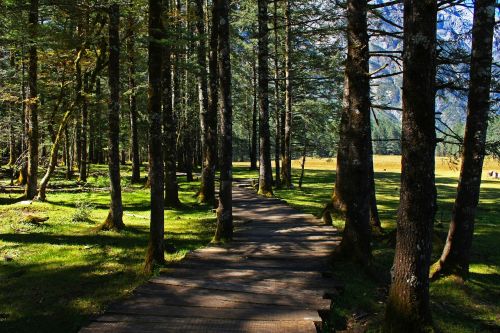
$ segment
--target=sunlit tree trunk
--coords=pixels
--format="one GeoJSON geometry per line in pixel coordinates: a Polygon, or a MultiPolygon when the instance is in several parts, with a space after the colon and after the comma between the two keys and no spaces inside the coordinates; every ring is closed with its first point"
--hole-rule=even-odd
{"type": "MultiPolygon", "coordinates": [[[[196,28],[199,38],[198,53],[197,57],[199,67],[198,78],[200,113],[200,121],[202,144],[202,155],[203,163],[202,167],[201,184],[198,196],[198,201],[206,203],[215,203],[215,167],[217,155],[216,144],[217,140],[216,136],[217,132],[217,72],[216,68],[217,60],[217,45],[218,47],[217,31],[211,31],[209,56],[210,76],[210,100],[208,94],[207,71],[204,16],[203,4],[203,0],[196,0],[196,7],[197,19],[196,28]]],[[[217,14],[212,9],[212,21],[217,20],[217,14]]]]}
{"type": "Polygon", "coordinates": [[[462,163],[459,183],[446,245],[439,261],[433,269],[433,276],[455,273],[464,278],[468,278],[470,255],[474,230],[474,222],[479,199],[482,170],[485,153],[485,145],[488,122],[488,115],[490,108],[490,95],[492,52],[492,45],[495,22],[495,0],[476,0],[474,4],[474,17],[472,35],[472,51],[470,71],[470,81],[468,101],[468,115],[465,130],[464,145],[462,153],[462,163]]]}
{"type": "Polygon", "coordinates": [[[83,182],[87,182],[87,175],[88,153],[88,142],[87,138],[88,126],[88,94],[90,94],[89,80],[88,73],[85,73],[83,80],[83,87],[84,95],[82,99],[81,120],[81,125],[80,142],[81,146],[80,151],[80,166],[79,181],[83,182]]]}
{"type": "Polygon", "coordinates": [[[101,228],[105,229],[121,230],[124,226],[123,221],[123,211],[121,191],[120,176],[119,136],[120,128],[120,49],[119,28],[120,14],[119,5],[115,3],[109,7],[109,61],[108,66],[110,98],[108,109],[109,132],[108,139],[108,157],[109,175],[111,187],[110,189],[111,199],[110,210],[107,218],[101,228]]]}
{"type": "Polygon", "coordinates": [[[38,17],[39,19],[38,8],[39,4],[38,0],[31,0],[30,3],[28,28],[31,44],[29,48],[28,61],[28,91],[27,96],[28,100],[27,105],[28,133],[28,157],[27,182],[25,192],[26,199],[34,199],[37,193],[37,175],[39,158],[38,149],[39,143],[38,112],[37,76],[38,59],[36,41],[38,26],[38,17]]]}
{"type": "Polygon", "coordinates": [[[402,131],[402,165],[400,199],[397,226],[397,237],[392,276],[392,281],[387,302],[385,328],[389,332],[426,332],[431,322],[429,303],[429,268],[432,245],[433,225],[436,209],[435,166],[435,148],[436,144],[435,121],[435,94],[437,2],[433,0],[404,0],[403,94],[402,98],[403,108],[402,131]]]}
{"type": "Polygon", "coordinates": [[[258,99],[257,76],[257,72],[255,54],[253,56],[252,70],[253,74],[252,81],[253,101],[252,112],[252,136],[251,140],[250,167],[251,170],[257,170],[257,151],[258,129],[258,99]]]}
{"type": "Polygon", "coordinates": [[[164,34],[162,24],[162,0],[149,0],[149,49],[148,69],[149,77],[148,102],[149,124],[149,162],[150,168],[149,173],[151,189],[151,208],[150,231],[149,241],[145,264],[145,270],[150,273],[154,266],[165,262],[164,255],[164,172],[162,144],[163,142],[162,131],[162,52],[163,48],[160,42],[164,34]]]}
{"type": "Polygon", "coordinates": [[[268,83],[269,79],[268,58],[269,51],[268,50],[269,31],[268,26],[268,4],[267,0],[258,0],[258,89],[259,113],[260,159],[259,182],[259,187],[258,194],[266,196],[273,196],[272,184],[273,182],[270,151],[269,105],[269,92],[268,83]]]}
{"type": "Polygon", "coordinates": [[[231,69],[229,31],[229,0],[215,0],[220,19],[218,27],[213,26],[212,29],[218,28],[219,34],[219,58],[218,65],[221,108],[221,117],[222,127],[221,139],[220,174],[220,183],[219,204],[217,210],[217,227],[215,237],[215,241],[227,240],[231,240],[233,235],[232,202],[232,109],[231,86],[231,69]]]}
{"type": "MultiPolygon", "coordinates": [[[[178,52],[175,52],[172,58],[172,50],[177,51],[177,47],[166,45],[164,50],[164,54],[163,75],[163,122],[165,135],[164,136],[164,146],[165,150],[164,154],[165,164],[165,203],[167,207],[174,207],[180,204],[178,193],[178,186],[176,173],[177,163],[177,122],[176,113],[179,109],[181,104],[179,74],[179,59],[178,52]]],[[[169,12],[176,7],[168,0],[164,0],[165,12],[169,12]]],[[[174,27],[168,22],[164,25],[168,34],[174,27]]],[[[174,30],[178,34],[178,26],[174,30]]]]}
{"type": "Polygon", "coordinates": [[[285,56],[284,54],[285,62],[285,111],[284,132],[284,158],[282,164],[282,180],[286,188],[290,189],[293,187],[292,180],[292,175],[291,162],[292,158],[291,151],[291,141],[292,119],[292,91],[291,72],[292,68],[291,55],[291,16],[290,1],[286,0],[285,5],[285,56]]]}

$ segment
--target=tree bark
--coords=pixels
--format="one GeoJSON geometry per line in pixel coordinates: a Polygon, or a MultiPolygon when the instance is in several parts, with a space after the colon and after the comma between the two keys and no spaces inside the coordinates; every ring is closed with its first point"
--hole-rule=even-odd
{"type": "Polygon", "coordinates": [[[34,199],[37,193],[37,175],[39,158],[38,151],[39,146],[38,109],[37,78],[37,69],[38,61],[36,40],[38,27],[38,20],[39,16],[38,12],[39,0],[31,0],[29,12],[29,34],[31,44],[29,48],[28,79],[27,107],[28,129],[28,155],[27,182],[25,192],[25,197],[29,200],[34,199]]]}
{"type": "MultiPolygon", "coordinates": [[[[179,64],[178,54],[174,54],[173,67],[172,64],[172,47],[167,44],[164,48],[163,77],[163,109],[164,143],[165,150],[164,154],[165,170],[165,205],[168,207],[177,207],[180,203],[178,193],[178,186],[176,173],[177,147],[177,121],[175,112],[180,107],[179,76],[178,70],[179,64]],[[172,72],[174,76],[172,79],[172,72]]],[[[164,5],[166,11],[168,12],[176,6],[170,6],[170,0],[165,0],[164,5]]],[[[167,32],[173,28],[168,21],[165,27],[167,32]]],[[[178,27],[175,32],[178,33],[178,27]]]]}
{"type": "Polygon", "coordinates": [[[376,195],[375,178],[373,158],[373,147],[371,137],[371,132],[368,144],[370,148],[369,159],[369,164],[368,168],[369,172],[370,202],[370,224],[372,233],[381,233],[382,231],[381,221],[380,220],[378,211],[376,195]]]}
{"type": "Polygon", "coordinates": [[[337,158],[337,172],[334,196],[331,203],[336,207],[338,202],[342,202],[342,212],[345,218],[345,225],[342,240],[337,252],[342,256],[351,258],[357,262],[369,267],[372,258],[371,249],[369,173],[370,149],[367,143],[371,138],[370,117],[369,56],[367,26],[367,1],[349,0],[347,4],[348,30],[348,54],[346,64],[344,84],[343,106],[341,118],[339,144],[337,158]]]}
{"type": "Polygon", "coordinates": [[[482,171],[485,152],[485,145],[488,122],[488,115],[490,108],[490,95],[492,52],[492,45],[495,22],[495,0],[477,0],[474,4],[474,14],[472,36],[472,50],[470,70],[470,82],[468,100],[468,114],[466,124],[460,177],[446,244],[440,259],[433,269],[433,277],[449,274],[456,274],[465,279],[469,273],[469,266],[476,211],[479,199],[482,171]]]}
{"type": "Polygon", "coordinates": [[[269,37],[267,0],[258,0],[258,87],[259,113],[260,117],[259,125],[260,147],[260,155],[259,186],[258,194],[265,196],[273,196],[272,184],[273,182],[270,149],[269,107],[269,91],[268,84],[269,79],[268,58],[268,41],[269,37]]]}
{"type": "Polygon", "coordinates": [[[251,163],[250,170],[257,170],[257,151],[258,129],[258,99],[257,76],[257,68],[256,64],[255,53],[254,52],[252,67],[253,75],[252,79],[253,97],[252,123],[251,153],[250,158],[251,163]]]}
{"type": "Polygon", "coordinates": [[[108,137],[108,159],[109,175],[111,186],[110,190],[111,198],[110,210],[107,218],[101,228],[105,229],[120,230],[124,228],[123,219],[123,210],[121,193],[120,174],[119,139],[120,125],[120,73],[119,69],[120,61],[120,46],[119,31],[120,11],[118,3],[112,3],[109,9],[109,58],[108,69],[109,81],[110,99],[108,109],[109,132],[108,137]]]}
{"type": "MultiPolygon", "coordinates": [[[[198,47],[198,61],[200,68],[198,75],[199,96],[200,110],[200,120],[202,143],[202,150],[203,162],[200,189],[198,195],[198,201],[205,203],[215,204],[215,170],[217,155],[217,122],[218,90],[217,86],[218,78],[217,72],[218,36],[217,29],[212,29],[210,36],[209,51],[209,75],[210,99],[208,95],[206,75],[207,75],[206,64],[205,30],[202,0],[196,0],[196,4],[197,20],[196,29],[200,39],[198,47]]],[[[218,22],[218,12],[212,8],[212,26],[216,26],[218,22]]]]}
{"type": "Polygon", "coordinates": [[[57,164],[59,146],[65,132],[66,127],[72,111],[72,107],[69,110],[65,112],[60,124],[53,143],[52,146],[49,160],[49,164],[46,172],[40,183],[40,187],[38,193],[38,200],[42,201],[46,201],[46,189],[57,164]]]}
{"type": "Polygon", "coordinates": [[[232,109],[231,86],[231,68],[230,51],[229,28],[229,0],[215,0],[220,19],[218,26],[213,26],[212,30],[217,28],[219,36],[219,59],[218,63],[219,81],[219,86],[221,97],[221,120],[222,124],[221,143],[220,182],[219,204],[217,210],[217,227],[214,241],[227,241],[232,239],[233,235],[232,200],[232,109]]]}
{"type": "Polygon", "coordinates": [[[404,0],[403,98],[402,141],[402,165],[400,199],[397,226],[397,237],[391,284],[387,303],[385,319],[385,329],[389,332],[425,332],[431,323],[429,304],[429,268],[432,245],[432,233],[436,207],[435,168],[435,148],[436,144],[435,121],[436,25],[437,2],[433,0],[404,0]]]}
{"type": "Polygon", "coordinates": [[[302,158],[301,167],[301,172],[298,185],[299,185],[299,189],[302,189],[302,187],[305,171],[305,166],[307,151],[307,146],[308,142],[306,137],[304,141],[304,142],[302,158]]]}
{"type": "Polygon", "coordinates": [[[279,50],[278,27],[278,0],[273,0],[273,18],[274,40],[274,52],[275,50],[274,59],[274,83],[275,115],[276,128],[275,129],[275,187],[281,187],[280,153],[281,143],[280,137],[281,135],[281,125],[280,98],[279,75],[279,55],[278,48],[279,50]]]}
{"type": "Polygon", "coordinates": [[[88,147],[87,133],[88,123],[88,101],[87,97],[90,92],[89,81],[88,73],[85,73],[83,80],[83,88],[84,94],[82,97],[81,121],[80,146],[80,166],[79,181],[85,182],[87,181],[88,147]]]}
{"type": "Polygon", "coordinates": [[[282,180],[286,188],[293,188],[291,163],[292,159],[291,152],[291,141],[292,119],[292,90],[291,73],[292,69],[291,54],[291,14],[290,1],[286,0],[285,5],[285,52],[284,56],[285,60],[285,111],[284,132],[284,158],[282,162],[282,180]]]}
{"type": "Polygon", "coordinates": [[[149,173],[151,188],[151,212],[149,241],[145,264],[145,270],[151,273],[155,265],[161,265],[165,263],[164,252],[164,172],[162,144],[163,143],[162,130],[162,54],[163,48],[160,42],[164,34],[162,23],[162,0],[149,0],[149,56],[148,63],[149,81],[148,98],[149,128],[149,162],[150,168],[149,173]]]}
{"type": "Polygon", "coordinates": [[[136,97],[136,84],[135,77],[136,71],[135,46],[135,42],[134,19],[131,13],[128,18],[128,34],[127,45],[128,67],[128,84],[131,91],[129,98],[130,126],[130,132],[131,136],[130,138],[132,161],[132,176],[131,181],[135,183],[140,181],[140,166],[139,147],[138,124],[137,95],[136,97]]]}

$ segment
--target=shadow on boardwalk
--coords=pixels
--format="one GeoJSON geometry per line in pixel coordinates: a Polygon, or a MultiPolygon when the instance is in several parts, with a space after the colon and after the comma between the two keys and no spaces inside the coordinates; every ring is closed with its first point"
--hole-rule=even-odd
{"type": "Polygon", "coordinates": [[[182,262],[172,266],[164,273],[135,290],[131,297],[113,305],[102,315],[96,318],[79,332],[198,332],[223,333],[227,332],[292,333],[316,332],[322,325],[321,312],[330,309],[331,302],[329,296],[336,292],[336,283],[325,274],[329,255],[340,239],[336,231],[331,227],[322,225],[320,221],[311,215],[301,213],[275,199],[261,198],[240,183],[233,191],[233,213],[236,227],[234,242],[219,246],[213,245],[190,253],[182,262]]]}

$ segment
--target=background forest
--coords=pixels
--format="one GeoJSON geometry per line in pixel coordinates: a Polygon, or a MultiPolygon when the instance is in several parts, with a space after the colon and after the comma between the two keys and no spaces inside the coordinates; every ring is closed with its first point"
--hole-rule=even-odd
{"type": "Polygon", "coordinates": [[[69,332],[79,330],[89,319],[154,276],[171,272],[168,265],[177,263],[193,250],[233,239],[231,183],[249,180],[262,197],[277,197],[296,209],[316,216],[343,233],[330,274],[343,283],[342,291],[324,316],[320,330],[402,331],[404,324],[422,333],[431,327],[426,314],[432,312],[432,330],[447,332],[495,332],[499,331],[500,260],[497,245],[499,239],[500,157],[500,8],[496,0],[391,1],[205,0],[68,0],[0,0],[0,330],[8,332],[69,332]],[[459,212],[465,212],[465,229],[474,230],[459,247],[466,262],[452,263],[449,276],[447,256],[459,212]],[[436,30],[423,37],[406,25],[403,17],[410,6],[436,30]],[[474,45],[481,45],[472,28],[482,22],[482,34],[491,26],[492,48],[475,49],[482,62],[474,65],[474,45]],[[403,53],[405,41],[436,36],[429,50],[403,53]],[[398,296],[415,292],[407,306],[415,311],[407,322],[398,319],[398,296]],[[412,99],[405,94],[403,73],[410,67],[429,81],[413,79],[412,99]],[[479,134],[486,132],[486,141],[472,146],[465,133],[472,123],[479,134]],[[417,228],[404,234],[405,213],[413,207],[417,228]],[[418,282],[405,289],[397,282],[411,270],[418,282]],[[417,268],[398,264],[401,253],[413,258],[417,268]],[[463,168],[464,156],[474,150],[476,163],[463,168]],[[489,19],[477,20],[476,14],[494,6],[489,19]],[[482,116],[468,117],[470,109],[484,111],[482,116]],[[414,121],[404,113],[420,115],[425,121],[414,121]],[[410,136],[421,130],[419,140],[410,136]]]}

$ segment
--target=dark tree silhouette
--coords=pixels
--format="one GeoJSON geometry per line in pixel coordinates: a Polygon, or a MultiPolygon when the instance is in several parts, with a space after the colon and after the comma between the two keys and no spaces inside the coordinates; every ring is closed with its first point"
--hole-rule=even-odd
{"type": "Polygon", "coordinates": [[[436,208],[435,167],[435,149],[436,143],[435,120],[436,27],[437,2],[433,0],[404,0],[403,100],[402,141],[402,165],[400,203],[398,214],[396,247],[392,275],[392,281],[387,302],[385,327],[388,332],[424,332],[431,319],[429,307],[429,269],[432,241],[433,224],[436,208]]]}
{"type": "Polygon", "coordinates": [[[445,274],[455,273],[464,278],[468,278],[470,254],[474,230],[474,221],[479,198],[482,170],[485,153],[486,136],[488,124],[488,115],[490,108],[490,88],[491,80],[492,46],[495,22],[495,0],[476,0],[474,4],[474,14],[472,36],[472,50],[470,70],[470,82],[468,100],[468,112],[466,124],[460,178],[450,226],[446,244],[440,259],[433,269],[433,277],[445,274]]]}

